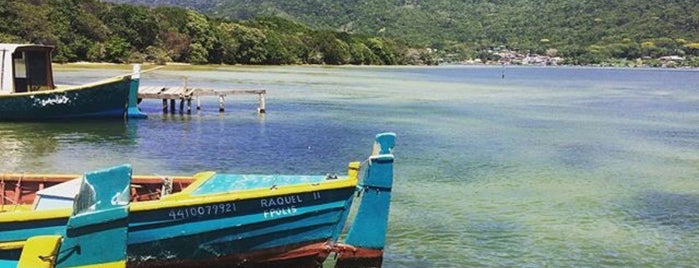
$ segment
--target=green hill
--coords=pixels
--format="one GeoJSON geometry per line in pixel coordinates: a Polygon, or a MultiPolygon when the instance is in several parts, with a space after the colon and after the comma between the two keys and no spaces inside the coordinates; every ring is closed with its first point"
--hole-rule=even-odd
{"type": "Polygon", "coordinates": [[[695,0],[586,0],[552,0],[548,1],[518,0],[377,0],[351,1],[329,0],[242,1],[230,0],[0,0],[0,42],[28,42],[56,45],[56,61],[96,61],[129,62],[137,61],[248,64],[430,64],[441,61],[459,61],[471,59],[517,63],[533,57],[535,63],[561,56],[567,64],[680,65],[699,66],[699,3],[695,0]]]}
{"type": "Polygon", "coordinates": [[[580,63],[598,62],[610,58],[633,59],[644,57],[658,57],[667,55],[696,56],[699,39],[699,3],[695,0],[622,0],[608,1],[552,0],[548,1],[532,0],[369,0],[365,1],[319,0],[252,1],[218,0],[111,0],[115,2],[154,5],[174,5],[193,8],[214,17],[238,20],[254,18],[260,16],[277,16],[301,23],[316,29],[327,29],[362,34],[377,35],[401,39],[415,46],[429,47],[455,54],[474,57],[488,48],[503,47],[543,54],[548,50],[553,49],[563,56],[575,58],[580,63]]]}
{"type": "Polygon", "coordinates": [[[392,64],[435,64],[436,54],[427,49],[411,47],[402,42],[386,37],[352,34],[336,31],[312,29],[304,25],[278,17],[259,17],[247,20],[230,20],[208,17],[196,11],[179,7],[152,7],[104,2],[99,0],[0,0],[0,43],[37,43],[57,46],[53,60],[60,62],[86,61],[131,62],[141,62],[145,61],[163,63],[172,61],[202,64],[367,64],[375,65],[392,64]]]}

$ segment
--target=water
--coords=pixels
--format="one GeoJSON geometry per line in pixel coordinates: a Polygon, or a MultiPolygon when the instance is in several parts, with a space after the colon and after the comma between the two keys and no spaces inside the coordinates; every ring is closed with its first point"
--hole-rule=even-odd
{"type": "MultiPolygon", "coordinates": [[[[204,99],[203,110],[190,115],[162,114],[159,100],[145,100],[141,108],[151,115],[148,120],[66,123],[0,123],[0,172],[44,172],[77,173],[116,164],[131,163],[138,174],[190,175],[203,169],[234,173],[345,174],[347,162],[367,157],[374,134],[389,130],[397,133],[395,181],[384,265],[390,267],[699,267],[699,135],[699,72],[686,70],[506,67],[504,80],[502,67],[296,67],[218,67],[190,70],[166,69],[145,75],[142,84],[177,86],[186,75],[190,86],[210,88],[267,88],[267,115],[257,116],[257,96],[235,96],[226,101],[226,112],[219,115],[215,98],[204,99]]],[[[93,81],[106,76],[121,74],[124,70],[60,70],[55,79],[65,84],[93,81]]]]}

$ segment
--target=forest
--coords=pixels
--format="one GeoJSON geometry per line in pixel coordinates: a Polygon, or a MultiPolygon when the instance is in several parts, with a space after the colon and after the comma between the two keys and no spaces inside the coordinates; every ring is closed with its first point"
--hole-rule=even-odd
{"type": "Polygon", "coordinates": [[[458,1],[430,0],[367,0],[363,1],[317,0],[253,1],[217,0],[0,0],[0,42],[28,42],[55,45],[57,49],[54,59],[60,62],[88,61],[125,62],[180,62],[198,64],[361,64],[373,65],[457,63],[477,59],[481,62],[499,63],[503,51],[527,55],[541,55],[563,58],[562,63],[580,65],[663,66],[668,64],[662,58],[681,59],[671,66],[699,66],[699,4],[694,0],[647,0],[589,1],[567,0],[542,1],[530,0],[480,0],[458,1]]]}
{"type": "Polygon", "coordinates": [[[492,51],[499,48],[504,48],[522,53],[551,54],[563,57],[566,64],[601,64],[610,63],[633,64],[641,60],[646,64],[655,65],[662,56],[677,56],[687,59],[681,64],[699,66],[699,3],[695,0],[552,0],[548,1],[534,0],[373,0],[354,1],[336,0],[287,0],[283,1],[265,0],[248,1],[234,0],[108,0],[115,2],[151,5],[174,5],[193,8],[213,17],[231,19],[249,19],[261,16],[274,16],[305,24],[315,29],[326,29],[357,34],[379,35],[406,42],[413,47],[432,48],[441,60],[457,62],[468,59],[497,60],[492,51]]]}
{"type": "Polygon", "coordinates": [[[199,64],[348,64],[386,65],[403,64],[436,64],[436,58],[428,50],[412,48],[406,43],[383,37],[364,35],[328,30],[314,30],[301,24],[277,17],[262,17],[246,20],[231,20],[209,17],[190,9],[166,6],[154,8],[136,5],[106,3],[96,0],[0,0],[0,43],[35,43],[55,46],[54,62],[75,62],[79,61],[123,63],[132,62],[154,62],[160,64],[175,62],[199,64]]]}

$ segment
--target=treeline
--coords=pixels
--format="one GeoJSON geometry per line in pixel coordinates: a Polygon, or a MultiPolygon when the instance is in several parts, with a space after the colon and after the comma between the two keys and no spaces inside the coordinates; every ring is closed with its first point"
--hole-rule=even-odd
{"type": "Polygon", "coordinates": [[[95,0],[0,0],[0,43],[36,43],[56,46],[54,60],[58,62],[73,62],[80,61],[124,63],[129,62],[154,62],[158,63],[177,62],[200,64],[357,64],[383,65],[404,64],[436,64],[436,55],[429,50],[412,48],[405,43],[388,38],[366,35],[357,35],[327,30],[313,30],[303,25],[276,17],[259,18],[250,20],[237,21],[222,19],[213,19],[195,11],[176,7],[150,7],[108,3],[95,0]]]}
{"type": "Polygon", "coordinates": [[[664,56],[676,55],[685,58],[684,64],[699,65],[699,5],[696,0],[623,0],[601,1],[559,0],[552,1],[530,0],[471,0],[467,1],[419,0],[388,1],[382,0],[349,1],[343,0],[266,0],[248,1],[226,0],[108,0],[112,1],[156,5],[179,5],[195,8],[211,16],[233,19],[243,19],[261,16],[280,16],[321,29],[331,29],[363,34],[378,34],[405,40],[413,46],[433,48],[446,62],[489,57],[488,50],[503,47],[525,53],[544,54],[548,51],[566,59],[568,64],[598,64],[607,62],[644,60],[649,62],[664,56]]]}

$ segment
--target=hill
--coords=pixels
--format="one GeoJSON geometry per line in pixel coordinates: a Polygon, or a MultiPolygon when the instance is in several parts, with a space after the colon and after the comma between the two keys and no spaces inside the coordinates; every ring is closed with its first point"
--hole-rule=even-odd
{"type": "Polygon", "coordinates": [[[98,0],[22,0],[0,1],[0,43],[37,43],[57,46],[53,60],[61,62],[85,61],[138,62],[148,61],[162,63],[171,61],[204,64],[367,64],[375,65],[392,64],[435,64],[435,54],[426,49],[417,49],[387,37],[351,34],[344,32],[312,29],[304,25],[278,17],[259,17],[243,21],[212,18],[190,9],[175,7],[151,7],[103,2],[98,0]]]}
{"type": "Polygon", "coordinates": [[[627,0],[605,1],[553,0],[549,1],[531,0],[403,0],[399,1],[374,0],[360,1],[326,0],[245,1],[233,0],[111,0],[113,2],[154,5],[174,5],[193,8],[214,17],[238,20],[243,20],[264,16],[277,16],[315,28],[359,34],[377,35],[401,39],[414,46],[422,46],[440,50],[446,55],[461,55],[476,58],[483,51],[499,47],[542,54],[548,52],[575,59],[575,63],[593,63],[612,58],[631,60],[646,57],[656,58],[669,55],[698,56],[699,40],[699,4],[694,0],[627,0]]]}

